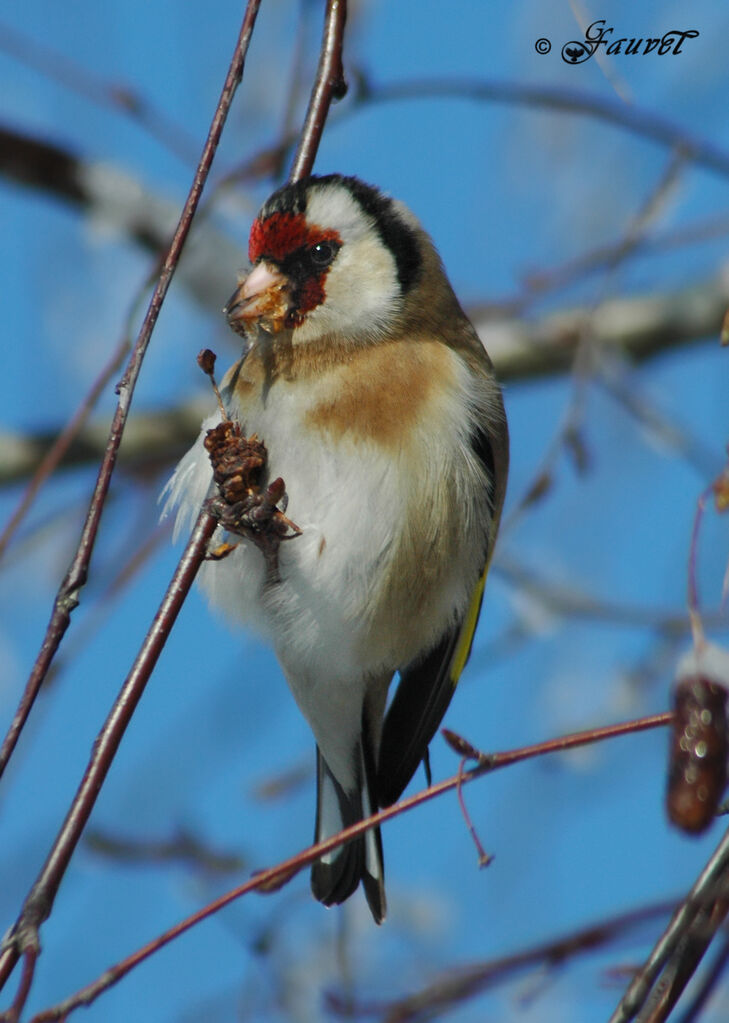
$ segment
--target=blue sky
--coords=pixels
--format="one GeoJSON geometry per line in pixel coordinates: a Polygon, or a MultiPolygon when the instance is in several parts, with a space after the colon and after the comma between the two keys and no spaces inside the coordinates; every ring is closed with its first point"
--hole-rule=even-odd
{"type": "MultiPolygon", "coordinates": [[[[322,992],[342,987],[341,932],[355,993],[368,1003],[417,991],[441,969],[519,950],[620,911],[679,894],[691,884],[719,837],[721,824],[697,841],[671,831],[663,811],[666,735],[649,733],[513,768],[472,785],[465,794],[470,812],[494,863],[482,872],[454,797],[434,802],[384,828],[390,918],[376,930],[358,896],[341,916],[312,902],[304,874],[276,896],[243,900],[168,948],[85,1012],[88,1020],[296,1020],[322,1019],[322,992]]],[[[513,581],[516,568],[547,584],[624,608],[684,611],[689,536],[697,496],[721,466],[729,432],[729,355],[711,338],[634,367],[615,359],[620,389],[701,452],[693,460],[598,382],[585,389],[582,434],[591,468],[580,476],[565,453],[557,458],[551,494],[503,532],[471,661],[445,722],[484,749],[502,749],[667,708],[677,649],[653,628],[565,614],[513,581]]],[[[408,202],[434,238],[459,296],[467,304],[512,298],[529,270],[547,269],[623,236],[665,173],[671,154],[655,143],[582,116],[460,99],[434,98],[368,106],[330,123],[316,170],[355,173],[408,202]]],[[[186,605],[98,801],[92,825],[117,835],[160,839],[182,829],[245,859],[243,875],[301,849],[311,839],[314,787],[311,775],[284,798],[261,800],[256,786],[284,771],[313,765],[313,744],[270,652],[254,639],[231,632],[194,592],[186,605]]],[[[150,257],[112,227],[35,191],[2,180],[0,275],[7,357],[0,383],[3,432],[61,426],[75,409],[121,335],[123,321],[151,266],[150,257]]],[[[121,471],[104,522],[87,590],[68,637],[68,658],[34,713],[0,795],[0,915],[8,925],[45,857],[103,719],[144,634],[180,553],[165,541],[94,629],[94,609],[110,581],[157,524],[156,497],[170,467],[143,478],[121,471]]],[[[355,4],[345,56],[347,67],[382,85],[430,77],[485,78],[583,89],[622,102],[596,60],[571,68],[559,58],[562,43],[580,36],[570,4],[400,3],[355,4]],[[553,42],[547,56],[534,50],[539,37],[553,42]]],[[[40,1],[2,12],[3,22],[106,82],[127,84],[183,127],[194,153],[201,147],[237,33],[242,6],[224,0],[209,9],[165,1],[60,5],[40,1]]],[[[242,877],[240,873],[210,877],[181,865],[129,866],[79,848],[43,936],[44,950],[30,1006],[37,1010],[66,995],[242,877]]],[[[587,22],[604,16],[616,36],[653,36],[674,29],[699,29],[680,55],[615,57],[607,69],[630,101],[729,151],[724,43],[729,15],[713,3],[610,3],[586,11],[587,22]]],[[[141,192],[182,205],[193,163],[176,156],[136,124],[0,49],[3,121],[126,175],[141,192]]],[[[0,569],[0,724],[9,720],[45,629],[53,594],[72,551],[94,475],[87,469],[65,472],[45,490],[0,569]]],[[[643,960],[657,926],[549,977],[533,973],[447,1015],[452,1020],[605,1020],[622,989],[605,971],[643,960]]],[[[133,414],[207,396],[194,356],[209,345],[225,365],[235,358],[235,341],[219,312],[239,269],[234,264],[208,307],[197,304],[182,281],[173,284],[140,379],[133,414]]],[[[214,179],[278,136],[290,74],[299,4],[264,2],[243,84],[219,152],[214,179]]],[[[726,261],[726,237],[627,261],[528,307],[530,320],[581,303],[593,309],[612,297],[670,292],[714,277],[726,261]]],[[[573,392],[567,376],[507,384],[512,460],[506,522],[541,466],[573,392]]],[[[686,162],[645,228],[650,236],[728,214],[728,179],[686,162]]],[[[729,548],[726,521],[705,516],[697,572],[706,609],[717,609],[729,548]]],[[[270,180],[228,193],[214,207],[212,223],[243,250],[251,218],[272,186],[270,180]]],[[[305,3],[309,72],[321,32],[317,5],[305,3]]],[[[438,739],[431,750],[435,778],[457,770],[455,755],[438,739]]],[[[14,509],[21,490],[0,491],[2,519],[14,509]]],[[[97,412],[108,417],[116,401],[110,385],[97,412]]],[[[706,1020],[726,1018],[726,990],[706,1020]]]]}

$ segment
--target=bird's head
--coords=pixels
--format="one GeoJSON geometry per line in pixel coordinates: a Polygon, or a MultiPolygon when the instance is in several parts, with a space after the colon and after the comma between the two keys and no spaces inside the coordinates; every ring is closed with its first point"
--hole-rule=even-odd
{"type": "Polygon", "coordinates": [[[349,343],[369,343],[391,334],[396,328],[406,298],[418,284],[422,273],[424,234],[408,208],[356,178],[330,175],[308,178],[280,189],[267,200],[252,226],[249,243],[250,271],[242,277],[225,311],[232,329],[246,336],[260,328],[272,335],[289,330],[295,345],[328,336],[349,343]]]}

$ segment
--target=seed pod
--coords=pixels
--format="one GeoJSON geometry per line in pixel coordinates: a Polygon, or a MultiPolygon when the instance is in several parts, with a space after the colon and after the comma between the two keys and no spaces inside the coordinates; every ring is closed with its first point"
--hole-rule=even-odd
{"type": "Polygon", "coordinates": [[[679,677],[674,696],[675,721],[671,738],[667,798],[667,809],[670,820],[679,828],[689,833],[700,834],[710,826],[727,784],[727,764],[729,752],[729,733],[727,719],[727,703],[729,692],[721,682],[729,679],[729,654],[716,647],[705,647],[684,659],[679,669],[679,677]]]}
{"type": "Polygon", "coordinates": [[[204,446],[208,452],[213,469],[214,479],[224,500],[229,504],[234,504],[258,489],[261,474],[266,464],[266,448],[254,435],[248,438],[243,436],[239,423],[225,420],[207,432],[204,441],[204,446]]]}
{"type": "Polygon", "coordinates": [[[207,375],[213,377],[217,355],[208,348],[201,350],[197,357],[198,367],[207,375]]]}

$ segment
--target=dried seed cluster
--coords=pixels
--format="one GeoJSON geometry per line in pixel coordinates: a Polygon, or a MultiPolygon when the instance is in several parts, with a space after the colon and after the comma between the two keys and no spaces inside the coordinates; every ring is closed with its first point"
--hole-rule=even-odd
{"type": "MultiPolygon", "coordinates": [[[[249,539],[262,551],[267,567],[269,583],[279,581],[278,552],[281,541],[295,538],[302,532],[277,506],[286,498],[284,481],[279,477],[262,490],[261,484],[267,461],[266,447],[255,435],[244,437],[239,423],[226,419],[207,432],[204,443],[212,464],[214,480],[218,488],[218,496],[208,501],[208,508],[227,532],[249,539]]],[[[232,551],[236,545],[224,544],[209,555],[213,559],[220,559],[232,551]]]]}
{"type": "Polygon", "coordinates": [[[213,469],[214,480],[218,487],[220,495],[226,504],[234,505],[244,500],[259,490],[262,472],[266,465],[267,455],[265,446],[254,434],[249,438],[243,437],[240,424],[230,420],[225,420],[213,428],[208,430],[204,441],[213,469]]]}

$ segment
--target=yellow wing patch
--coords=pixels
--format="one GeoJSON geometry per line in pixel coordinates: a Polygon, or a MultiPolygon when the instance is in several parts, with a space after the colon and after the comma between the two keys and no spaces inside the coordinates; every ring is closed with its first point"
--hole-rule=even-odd
{"type": "Polygon", "coordinates": [[[449,678],[455,688],[463,671],[469,657],[482,603],[489,564],[487,563],[479,579],[474,591],[461,628],[457,644],[453,654],[449,671],[449,678]]]}

